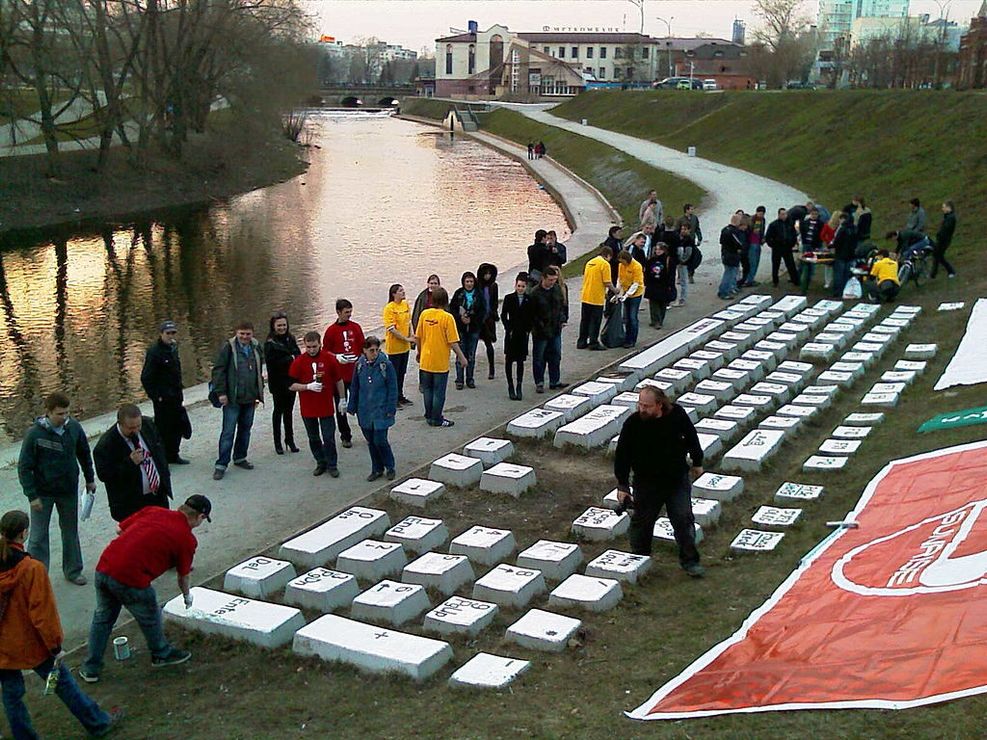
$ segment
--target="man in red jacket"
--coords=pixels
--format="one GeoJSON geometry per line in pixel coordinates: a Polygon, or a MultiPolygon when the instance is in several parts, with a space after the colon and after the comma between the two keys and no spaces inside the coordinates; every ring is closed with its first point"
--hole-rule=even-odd
{"type": "Polygon", "coordinates": [[[334,400],[345,393],[341,376],[341,366],[336,360],[333,354],[322,348],[318,331],[309,331],[304,337],[305,352],[294,359],[288,371],[289,378],[293,381],[288,390],[298,392],[301,408],[301,413],[309,441],[310,448],[317,465],[312,475],[319,476],[328,470],[330,477],[339,478],[335,441],[334,400]]]}
{"type": "Polygon", "coordinates": [[[342,447],[347,448],[352,447],[352,434],[346,415],[347,404],[345,396],[350,387],[356,362],[361,355],[365,338],[361,325],[351,320],[354,305],[347,299],[341,298],[336,301],[337,320],[327,328],[324,334],[322,344],[324,350],[333,354],[340,367],[340,375],[344,385],[345,393],[341,395],[334,390],[334,398],[336,409],[336,423],[339,429],[342,447]]]}

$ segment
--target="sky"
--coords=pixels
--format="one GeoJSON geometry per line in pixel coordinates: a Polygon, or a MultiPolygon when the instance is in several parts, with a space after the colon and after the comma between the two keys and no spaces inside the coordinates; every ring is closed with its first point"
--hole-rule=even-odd
{"type": "MultiPolygon", "coordinates": [[[[434,39],[449,33],[450,28],[466,29],[468,20],[476,20],[482,30],[496,23],[508,26],[513,31],[541,31],[542,27],[583,26],[632,31],[640,30],[640,10],[635,0],[300,0],[315,19],[315,31],[350,43],[361,37],[371,36],[418,51],[424,46],[434,51],[434,39]]],[[[729,39],[734,17],[747,21],[748,35],[757,22],[751,0],[643,0],[645,7],[645,33],[657,36],[666,36],[669,25],[673,36],[692,36],[702,31],[711,36],[729,39]]],[[[966,25],[978,9],[982,0],[911,0],[909,15],[928,13],[934,18],[940,17],[940,4],[947,8],[949,18],[966,25]]],[[[816,0],[805,0],[805,12],[814,19],[819,4],[816,0]]]]}

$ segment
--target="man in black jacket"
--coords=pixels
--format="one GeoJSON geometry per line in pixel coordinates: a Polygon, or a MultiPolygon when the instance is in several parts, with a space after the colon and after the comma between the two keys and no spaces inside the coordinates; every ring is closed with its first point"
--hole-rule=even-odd
{"type": "Polygon", "coordinates": [[[650,556],[654,527],[662,507],[666,509],[679,549],[680,566],[692,577],[700,577],[704,575],[695,541],[695,523],[691,506],[691,481],[702,474],[703,452],[694,426],[683,408],[671,402],[662,390],[647,385],[640,390],[637,411],[625,421],[619,436],[614,462],[618,501],[632,510],[629,537],[632,553],[650,556]],[[633,475],[633,496],[631,484],[633,475]]]}
{"type": "Polygon", "coordinates": [[[141,376],[142,386],[153,404],[155,424],[160,434],[169,464],[185,465],[190,462],[179,455],[180,442],[187,423],[183,405],[183,388],[181,363],[177,345],[177,327],[174,321],[166,320],[161,324],[159,340],[147,349],[141,376]]]}
{"type": "Polygon", "coordinates": [[[558,281],[560,273],[557,267],[547,266],[539,282],[532,290],[529,297],[530,304],[529,313],[531,324],[533,372],[537,393],[544,393],[544,378],[546,365],[549,373],[549,388],[553,390],[564,388],[569,384],[560,381],[561,343],[562,331],[568,320],[568,307],[565,295],[558,281]]]}
{"type": "Polygon", "coordinates": [[[944,257],[946,249],[950,246],[956,225],[956,217],[952,200],[947,200],[942,203],[943,221],[937,232],[933,254],[934,260],[931,270],[930,277],[935,278],[940,264],[946,269],[948,278],[956,278],[956,272],[954,268],[944,257]]]}
{"type": "Polygon", "coordinates": [[[735,296],[739,291],[737,286],[739,269],[741,264],[741,255],[745,247],[745,241],[744,236],[740,229],[741,216],[734,214],[729,224],[721,230],[720,238],[721,254],[721,260],[723,268],[723,275],[718,290],[718,298],[728,300],[735,296]]]}
{"type": "Polygon", "coordinates": [[[783,260],[789,275],[790,282],[794,285],[799,285],[798,272],[794,258],[793,251],[797,244],[797,234],[786,208],[778,208],[777,219],[768,226],[765,236],[765,241],[772,251],[772,283],[776,288],[779,284],[779,268],[783,260]]]}
{"type": "Polygon", "coordinates": [[[106,486],[107,498],[112,518],[118,523],[146,506],[169,508],[168,499],[172,498],[170,473],[163,445],[152,420],[142,416],[139,408],[133,404],[124,404],[118,410],[116,423],[102,434],[93,451],[93,455],[97,476],[106,486]]]}

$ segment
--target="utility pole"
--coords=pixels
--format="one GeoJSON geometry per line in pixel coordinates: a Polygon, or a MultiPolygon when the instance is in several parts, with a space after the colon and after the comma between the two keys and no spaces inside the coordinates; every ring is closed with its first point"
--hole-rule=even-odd
{"type": "Polygon", "coordinates": [[[655,18],[666,25],[667,33],[666,46],[668,61],[668,75],[670,78],[673,74],[671,40],[672,35],[671,26],[671,21],[675,20],[673,15],[667,19],[659,16],[655,18]]]}
{"type": "Polygon", "coordinates": [[[643,35],[644,31],[645,8],[645,4],[646,0],[626,0],[629,2],[637,7],[638,7],[640,16],[639,33],[643,35]]]}

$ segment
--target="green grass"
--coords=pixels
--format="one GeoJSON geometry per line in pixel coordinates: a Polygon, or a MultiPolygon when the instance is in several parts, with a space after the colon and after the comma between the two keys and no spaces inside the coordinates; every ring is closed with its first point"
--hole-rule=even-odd
{"type": "MultiPolygon", "coordinates": [[[[17,120],[36,115],[39,111],[38,95],[34,89],[21,87],[3,89],[0,93],[0,125],[9,123],[13,120],[17,120]]],[[[69,99],[68,93],[59,91],[55,93],[52,99],[52,104],[57,108],[62,103],[69,99]]]]}
{"type": "Polygon", "coordinates": [[[421,97],[403,99],[401,103],[401,110],[402,114],[413,115],[440,121],[444,119],[448,113],[453,107],[452,103],[445,101],[421,97]]]}
{"type": "MultiPolygon", "coordinates": [[[[653,167],[600,142],[531,120],[516,112],[499,108],[480,120],[484,130],[524,145],[529,141],[544,141],[551,157],[596,187],[616,209],[627,226],[626,233],[638,223],[638,209],[645,193],[653,187],[660,192],[664,201],[673,203],[700,202],[707,193],[692,182],[653,167]]],[[[590,253],[567,264],[563,270],[566,277],[581,275],[584,263],[594,255],[590,253]]],[[[599,235],[599,242],[606,238],[605,233],[599,235]]]]}

